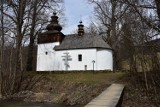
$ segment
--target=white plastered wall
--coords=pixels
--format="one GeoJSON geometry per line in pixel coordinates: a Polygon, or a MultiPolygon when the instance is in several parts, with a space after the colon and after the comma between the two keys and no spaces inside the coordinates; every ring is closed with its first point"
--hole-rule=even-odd
{"type": "Polygon", "coordinates": [[[65,63],[64,65],[64,60],[63,60],[65,55],[64,53],[68,52],[71,57],[69,57],[73,60],[69,61],[68,62],[69,66],[68,69],[69,71],[74,70],[85,70],[85,69],[89,70],[93,70],[93,60],[95,61],[94,66],[94,70],[113,70],[113,63],[112,50],[104,49],[98,49],[94,48],[88,49],[80,49],[66,50],[54,51],[54,47],[59,45],[59,42],[55,42],[57,43],[38,44],[38,48],[37,63],[37,71],[43,71],[66,70],[65,63]],[[78,61],[78,55],[81,54],[82,56],[82,61],[78,61]],[[46,53],[47,51],[47,55],[46,53]]]}
{"type": "Polygon", "coordinates": [[[54,50],[54,47],[59,45],[59,42],[56,42],[52,43],[48,43],[42,44],[38,44],[37,60],[37,69],[36,67],[37,71],[52,71],[54,69],[54,65],[55,55],[56,54],[54,50]]]}
{"type": "MultiPolygon", "coordinates": [[[[86,68],[87,70],[91,70],[93,69],[93,65],[92,61],[95,60],[96,60],[96,49],[78,49],[74,50],[69,50],[57,51],[56,54],[57,61],[56,62],[60,64],[62,64],[61,69],[59,69],[59,70],[63,69],[61,70],[65,70],[64,61],[63,62],[64,57],[61,57],[65,55],[64,53],[68,52],[71,57],[71,59],[73,60],[69,61],[68,60],[69,66],[68,70],[85,70],[85,69],[85,65],[87,68],[86,68]],[[82,56],[82,61],[79,61],[78,59],[78,55],[81,54],[82,56]]],[[[96,62],[95,65],[96,67],[96,62]]]]}
{"type": "Polygon", "coordinates": [[[113,71],[113,59],[112,50],[108,49],[97,49],[97,70],[109,70],[113,71]]]}

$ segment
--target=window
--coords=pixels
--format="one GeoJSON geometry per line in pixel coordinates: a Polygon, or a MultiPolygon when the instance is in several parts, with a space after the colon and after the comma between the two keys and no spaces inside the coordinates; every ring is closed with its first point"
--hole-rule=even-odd
{"type": "Polygon", "coordinates": [[[82,61],[82,54],[79,54],[78,57],[78,61],[82,61]]]}
{"type": "Polygon", "coordinates": [[[49,52],[45,52],[46,56],[48,53],[49,52]]]}

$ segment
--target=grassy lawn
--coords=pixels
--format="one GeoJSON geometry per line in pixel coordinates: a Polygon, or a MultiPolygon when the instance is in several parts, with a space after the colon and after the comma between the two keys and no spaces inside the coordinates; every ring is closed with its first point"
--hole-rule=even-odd
{"type": "Polygon", "coordinates": [[[79,72],[77,73],[55,73],[47,74],[47,77],[52,78],[59,80],[66,81],[66,82],[79,83],[85,83],[92,84],[101,83],[105,83],[103,82],[110,84],[117,81],[123,77],[125,73],[121,72],[115,72],[117,73],[109,72],[103,72],[97,73],[99,72],[94,73],[90,72],[79,72]]]}

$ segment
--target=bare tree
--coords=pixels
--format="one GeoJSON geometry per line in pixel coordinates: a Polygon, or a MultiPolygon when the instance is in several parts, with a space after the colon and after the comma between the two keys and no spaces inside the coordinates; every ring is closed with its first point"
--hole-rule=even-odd
{"type": "MultiPolygon", "coordinates": [[[[7,1],[1,0],[1,5],[0,9],[1,19],[0,27],[1,35],[1,49],[0,56],[1,54],[0,64],[0,70],[1,76],[0,74],[1,84],[1,92],[2,96],[9,96],[15,93],[20,91],[22,89],[22,85],[24,81],[24,76],[23,74],[25,70],[24,65],[25,60],[24,59],[24,52],[26,44],[24,44],[28,39],[29,37],[29,50],[28,54],[32,56],[33,47],[36,43],[34,42],[39,30],[43,29],[42,26],[48,22],[48,20],[47,11],[52,10],[59,6],[58,4],[63,2],[63,0],[5,0],[7,1]],[[54,8],[51,7],[53,6],[54,8]]],[[[27,86],[24,87],[28,87],[28,84],[27,86]]]]}
{"type": "MultiPolygon", "coordinates": [[[[153,43],[150,43],[152,39],[157,37],[160,33],[160,19],[159,15],[160,11],[160,1],[158,0],[148,0],[144,1],[126,0],[122,2],[126,4],[131,8],[132,8],[137,16],[141,21],[142,24],[141,25],[142,27],[137,32],[141,33],[141,38],[138,39],[142,41],[139,41],[139,46],[141,46],[141,51],[140,51],[143,55],[143,59],[144,59],[146,59],[147,54],[143,54],[144,53],[146,53],[151,56],[149,57],[152,58],[147,60],[150,60],[151,61],[151,65],[153,65],[149,67],[150,69],[148,70],[152,70],[155,71],[159,70],[160,66],[160,64],[157,51],[159,47],[159,45],[152,42],[153,43]]],[[[144,60],[143,61],[144,64],[145,62],[145,65],[148,66],[146,62],[148,61],[144,60]]],[[[144,68],[144,67],[145,66],[141,67],[144,68]]],[[[123,1],[118,1],[121,2],[123,1]]]]}
{"type": "MultiPolygon", "coordinates": [[[[118,2],[122,2],[133,8],[134,8],[135,11],[139,16],[143,22],[151,28],[152,28],[158,32],[160,32],[160,1],[158,0],[148,0],[144,1],[140,0],[141,1],[129,0],[125,0],[123,1],[124,0],[118,2]]],[[[153,35],[151,36],[155,36],[157,35],[153,35]]]]}
{"type": "Polygon", "coordinates": [[[106,31],[103,31],[107,33],[107,40],[110,45],[111,45],[114,50],[114,69],[118,69],[118,58],[117,49],[119,44],[120,32],[120,20],[127,10],[128,8],[128,6],[122,3],[120,3],[116,0],[90,0],[88,1],[95,5],[95,14],[98,19],[100,23],[101,24],[105,27],[106,31]]]}

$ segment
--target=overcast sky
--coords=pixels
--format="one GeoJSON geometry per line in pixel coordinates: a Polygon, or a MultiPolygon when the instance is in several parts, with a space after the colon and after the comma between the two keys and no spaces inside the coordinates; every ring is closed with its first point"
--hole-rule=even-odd
{"type": "Polygon", "coordinates": [[[65,4],[65,16],[67,20],[66,22],[66,26],[63,28],[62,32],[65,34],[69,34],[76,30],[80,20],[82,20],[82,21],[85,26],[89,25],[91,17],[93,13],[93,7],[87,3],[87,0],[64,0],[65,4]]]}

